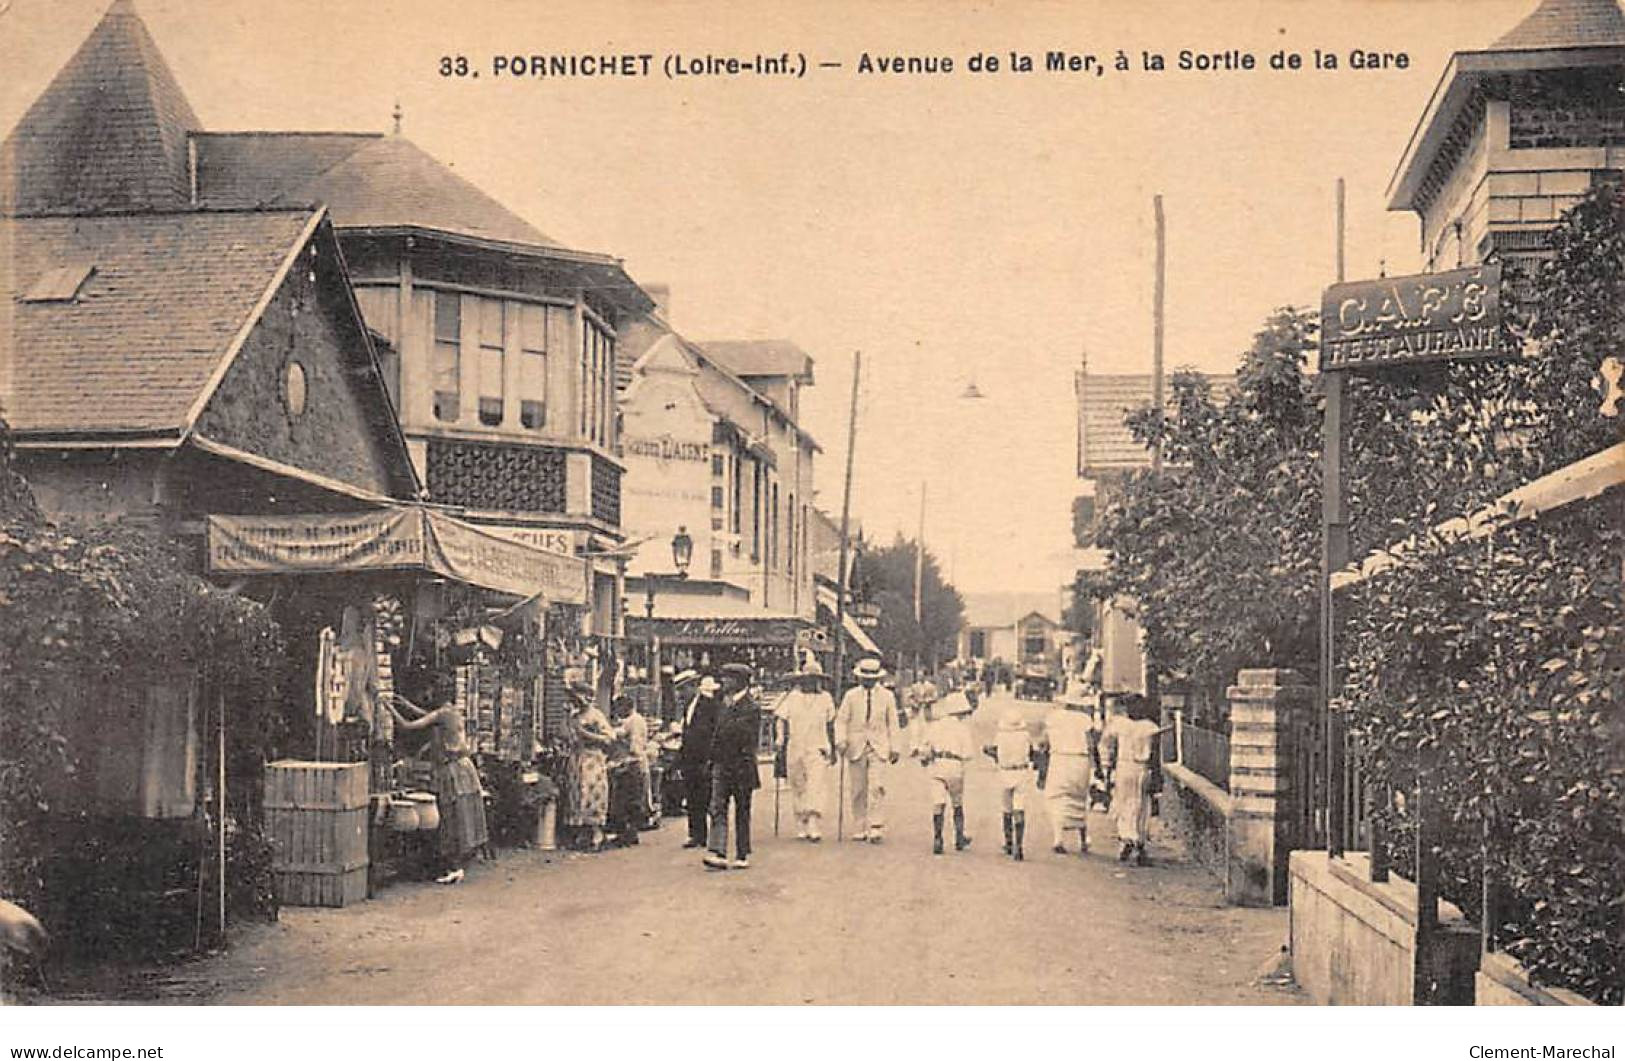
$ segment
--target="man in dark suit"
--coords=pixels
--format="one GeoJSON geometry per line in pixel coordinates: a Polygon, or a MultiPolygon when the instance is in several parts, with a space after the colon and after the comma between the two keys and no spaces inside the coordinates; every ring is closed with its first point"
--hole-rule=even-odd
{"type": "Polygon", "coordinates": [[[711,749],[719,704],[717,696],[722,686],[708,673],[699,678],[697,690],[684,706],[682,739],[678,757],[678,764],[683,778],[688,824],[688,838],[684,846],[690,849],[706,845],[711,791],[711,749]]]}
{"type": "Polygon", "coordinates": [[[703,860],[708,869],[745,869],[749,867],[751,806],[753,792],[760,784],[757,755],[760,727],[760,708],[750,693],[753,671],[746,664],[730,663],[721,668],[722,701],[718,711],[712,744],[712,778],[708,851],[703,860]],[[737,857],[730,863],[727,857],[729,802],[733,805],[737,857]]]}

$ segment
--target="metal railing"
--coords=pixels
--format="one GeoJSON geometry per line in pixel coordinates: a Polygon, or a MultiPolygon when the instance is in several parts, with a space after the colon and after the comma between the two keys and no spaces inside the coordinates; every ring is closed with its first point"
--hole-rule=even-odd
{"type": "Polygon", "coordinates": [[[1183,712],[1175,712],[1173,734],[1173,760],[1224,790],[1229,789],[1230,761],[1230,741],[1227,734],[1195,725],[1184,720],[1183,712]]]}

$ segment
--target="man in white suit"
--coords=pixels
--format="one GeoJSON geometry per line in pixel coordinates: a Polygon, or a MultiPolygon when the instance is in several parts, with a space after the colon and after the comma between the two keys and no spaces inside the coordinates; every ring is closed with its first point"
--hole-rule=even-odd
{"type": "Polygon", "coordinates": [[[846,760],[851,786],[851,802],[855,831],[853,840],[880,843],[883,834],[885,786],[888,767],[898,761],[897,740],[897,702],[892,692],[878,685],[883,671],[878,659],[871,657],[860,662],[853,671],[860,684],[846,692],[836,713],[834,731],[836,753],[846,760]]]}

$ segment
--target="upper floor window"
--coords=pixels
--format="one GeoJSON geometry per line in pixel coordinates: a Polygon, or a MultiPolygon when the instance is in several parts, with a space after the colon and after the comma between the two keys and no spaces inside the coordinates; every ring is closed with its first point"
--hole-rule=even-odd
{"type": "Polygon", "coordinates": [[[436,419],[455,422],[460,417],[461,339],[462,297],[457,293],[437,291],[434,296],[433,345],[431,360],[431,380],[433,391],[433,414],[436,419]]]}
{"type": "Polygon", "coordinates": [[[610,333],[591,316],[583,314],[582,323],[580,402],[579,431],[585,439],[607,449],[612,446],[614,431],[614,340],[610,333]]]}
{"type": "Polygon", "coordinates": [[[504,386],[507,306],[500,299],[478,298],[477,302],[479,313],[479,390],[478,412],[480,421],[484,426],[495,427],[502,425],[504,413],[504,386]]]}
{"type": "Polygon", "coordinates": [[[520,420],[523,427],[533,430],[545,428],[547,420],[547,398],[549,339],[548,325],[549,309],[539,305],[524,304],[518,308],[519,324],[520,371],[519,380],[520,420]]]}

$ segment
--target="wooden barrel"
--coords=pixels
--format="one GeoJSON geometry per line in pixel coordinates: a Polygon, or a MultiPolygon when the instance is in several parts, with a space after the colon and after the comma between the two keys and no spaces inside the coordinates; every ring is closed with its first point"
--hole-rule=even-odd
{"type": "Polygon", "coordinates": [[[364,763],[334,763],[281,760],[265,766],[265,807],[268,832],[276,849],[273,865],[279,902],[295,906],[342,907],[366,899],[368,858],[367,816],[368,806],[368,765],[364,763]]]}

